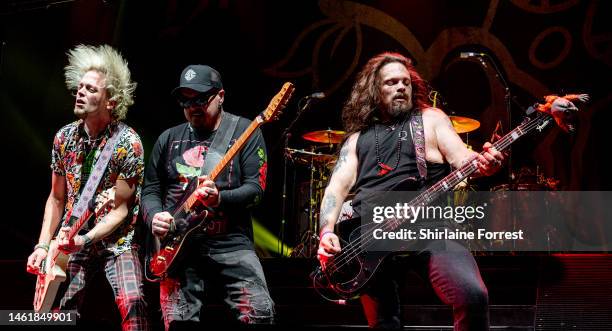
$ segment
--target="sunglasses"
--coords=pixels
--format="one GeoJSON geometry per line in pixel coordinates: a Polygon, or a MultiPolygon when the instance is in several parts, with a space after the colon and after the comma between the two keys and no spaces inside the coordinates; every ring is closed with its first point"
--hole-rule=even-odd
{"type": "Polygon", "coordinates": [[[210,103],[218,93],[218,91],[215,91],[211,93],[203,93],[199,94],[194,97],[190,98],[180,95],[178,96],[177,100],[180,106],[184,108],[196,107],[200,107],[206,105],[210,103]]]}

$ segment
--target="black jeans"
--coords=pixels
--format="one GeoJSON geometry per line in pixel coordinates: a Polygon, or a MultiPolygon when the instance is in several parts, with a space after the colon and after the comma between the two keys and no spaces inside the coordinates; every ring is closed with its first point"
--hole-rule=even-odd
{"type": "MultiPolygon", "coordinates": [[[[454,330],[489,330],[488,294],[487,289],[482,279],[477,265],[471,253],[463,247],[453,242],[438,242],[431,246],[427,250],[420,252],[414,270],[427,277],[439,298],[445,303],[453,307],[454,330]]],[[[398,256],[391,256],[385,260],[361,299],[370,328],[401,329],[400,308],[400,300],[397,290],[397,260],[398,256]]]]}
{"type": "Polygon", "coordinates": [[[269,294],[262,268],[259,260],[254,251],[250,250],[240,250],[231,252],[212,254],[201,256],[191,255],[174,278],[168,278],[160,283],[160,302],[166,330],[173,328],[180,328],[181,324],[189,325],[200,320],[200,312],[205,289],[211,286],[220,286],[225,294],[224,301],[229,307],[238,321],[245,324],[272,324],[274,315],[274,304],[269,294]]]}

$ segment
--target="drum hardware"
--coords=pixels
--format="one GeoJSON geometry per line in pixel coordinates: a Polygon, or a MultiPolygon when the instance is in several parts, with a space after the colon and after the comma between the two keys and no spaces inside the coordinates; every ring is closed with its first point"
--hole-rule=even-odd
{"type": "Polygon", "coordinates": [[[543,172],[540,171],[540,167],[536,166],[535,170],[530,167],[523,167],[516,173],[512,173],[512,178],[515,180],[511,183],[505,183],[494,186],[490,191],[551,191],[558,190],[560,185],[560,180],[550,177],[546,177],[543,172]]]}
{"type": "MultiPolygon", "coordinates": [[[[542,207],[545,211],[540,211],[540,209],[530,207],[529,202],[529,196],[531,192],[546,191],[555,191],[560,189],[560,181],[554,178],[545,176],[538,165],[535,168],[531,167],[523,167],[516,173],[512,173],[512,177],[514,182],[497,185],[491,188],[491,192],[500,192],[494,199],[508,199],[502,203],[492,203],[496,208],[494,214],[500,219],[492,221],[506,220],[507,223],[492,224],[493,230],[502,231],[513,231],[524,228],[531,232],[536,231],[546,231],[547,243],[556,242],[561,239],[557,228],[551,226],[546,224],[540,224],[541,220],[546,219],[546,217],[539,217],[535,212],[547,212],[546,207],[542,207]],[[502,192],[509,192],[511,191],[524,191],[519,200],[513,199],[509,199],[509,195],[502,192]],[[515,210],[518,210],[521,215],[529,215],[533,218],[527,219],[518,219],[515,210]]],[[[505,243],[503,242],[497,244],[501,247],[505,243]]]]}
{"type": "Polygon", "coordinates": [[[326,164],[331,162],[335,162],[337,156],[317,152],[300,149],[286,148],[286,152],[287,154],[293,162],[309,166],[322,164],[326,164]]]}
{"type": "Polygon", "coordinates": [[[318,239],[319,207],[328,181],[331,176],[332,169],[337,159],[335,154],[336,145],[342,142],[346,133],[339,130],[328,129],[309,132],[302,135],[303,139],[314,144],[306,149],[285,148],[285,152],[289,159],[295,164],[308,167],[309,171],[309,179],[307,183],[307,200],[306,204],[299,207],[300,211],[307,212],[307,227],[301,234],[299,243],[292,252],[291,256],[296,257],[312,257],[316,256],[319,238],[318,239]]]}
{"type": "MultiPolygon", "coordinates": [[[[298,245],[293,249],[291,257],[314,257],[318,248],[318,225],[319,207],[328,181],[331,174],[332,168],[338,156],[319,152],[328,146],[323,146],[312,146],[307,149],[302,149],[286,148],[285,152],[289,160],[299,166],[306,166],[309,172],[309,176],[308,180],[299,192],[305,193],[307,199],[306,203],[298,207],[301,213],[306,213],[307,219],[307,228],[301,233],[298,245]]],[[[320,133],[318,138],[313,134],[309,137],[320,139],[320,133]]],[[[337,141],[337,137],[331,136],[333,141],[337,141]]]]}
{"type": "Polygon", "coordinates": [[[302,97],[297,103],[297,113],[291,122],[283,131],[280,137],[283,143],[283,179],[282,196],[281,219],[281,224],[279,229],[278,252],[282,258],[284,255],[285,230],[287,209],[287,171],[288,159],[286,151],[289,146],[289,141],[291,137],[291,131],[301,116],[311,105],[314,101],[319,100],[325,97],[325,93],[319,92],[302,97]]]}

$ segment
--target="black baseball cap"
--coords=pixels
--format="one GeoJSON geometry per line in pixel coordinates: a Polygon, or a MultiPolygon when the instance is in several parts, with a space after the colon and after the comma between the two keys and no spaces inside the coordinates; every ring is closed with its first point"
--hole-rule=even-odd
{"type": "Polygon", "coordinates": [[[223,88],[221,77],[218,71],[211,67],[206,65],[188,65],[182,72],[180,79],[180,85],[171,92],[175,97],[181,88],[187,88],[195,90],[202,93],[215,89],[219,90],[223,88]]]}

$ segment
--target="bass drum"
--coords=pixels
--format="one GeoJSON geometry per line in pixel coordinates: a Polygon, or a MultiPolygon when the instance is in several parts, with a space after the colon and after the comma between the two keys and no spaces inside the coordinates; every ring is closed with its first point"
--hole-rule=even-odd
{"type": "Polygon", "coordinates": [[[542,191],[551,191],[547,185],[533,183],[517,183],[515,184],[504,184],[496,186],[492,189],[488,213],[489,217],[487,229],[491,231],[523,231],[525,239],[519,241],[511,240],[507,241],[501,240],[493,241],[489,243],[491,250],[512,252],[542,250],[542,238],[548,238],[548,240],[556,240],[557,230],[547,223],[553,211],[549,209],[551,196],[542,194],[542,191]]]}

